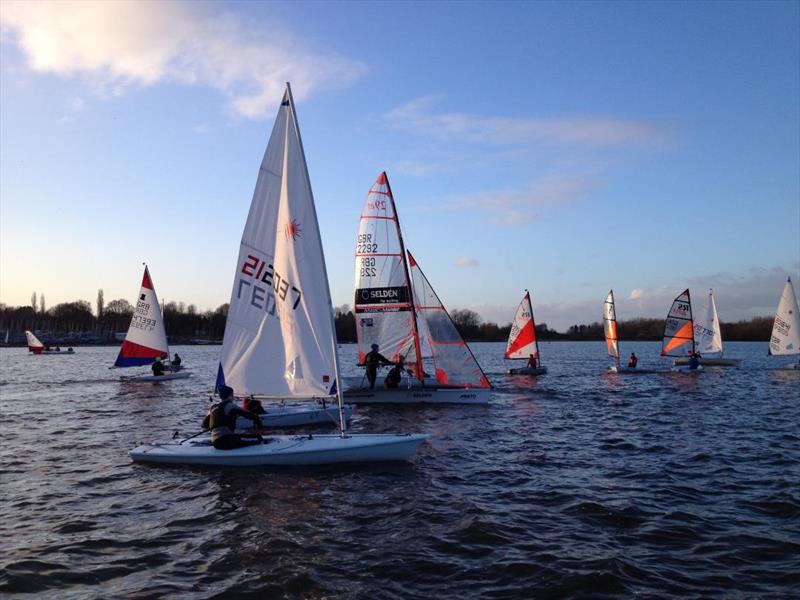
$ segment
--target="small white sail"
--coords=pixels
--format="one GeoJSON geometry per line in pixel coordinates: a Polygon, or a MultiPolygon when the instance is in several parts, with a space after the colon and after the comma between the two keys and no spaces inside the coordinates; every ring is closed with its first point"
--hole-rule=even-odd
{"type": "Polygon", "coordinates": [[[330,295],[316,212],[291,94],[287,85],[260,168],[239,252],[223,343],[217,386],[228,385],[238,394],[290,397],[325,397],[333,395],[336,389],[335,342],[330,295]]]}
{"type": "Polygon", "coordinates": [[[608,355],[617,359],[617,364],[619,364],[619,351],[617,327],[613,290],[610,290],[604,303],[603,312],[603,319],[604,331],[608,355]]]}
{"type": "Polygon", "coordinates": [[[714,297],[713,290],[709,290],[708,298],[700,319],[695,320],[694,325],[694,335],[696,350],[702,354],[722,353],[723,349],[720,327],[714,297]]]}
{"type": "Polygon", "coordinates": [[[694,352],[694,340],[692,310],[689,290],[685,289],[673,302],[666,319],[661,356],[685,356],[689,352],[694,352]]]}
{"type": "Polygon", "coordinates": [[[536,336],[530,293],[526,290],[526,293],[518,307],[509,335],[508,343],[504,356],[507,359],[527,359],[532,355],[539,360],[539,355],[538,342],[536,336]]]}
{"type": "Polygon", "coordinates": [[[784,287],[776,313],[770,341],[769,353],[773,355],[789,355],[800,354],[800,312],[798,308],[798,303],[790,277],[784,287]]]}
{"type": "Polygon", "coordinates": [[[424,322],[432,353],[436,379],[440,384],[455,387],[467,387],[490,388],[491,385],[471,351],[461,336],[435,292],[410,252],[407,252],[412,275],[415,306],[420,319],[424,322]]]}
{"type": "Polygon", "coordinates": [[[44,349],[44,344],[30,331],[26,330],[25,332],[29,351],[40,352],[44,349]]]}

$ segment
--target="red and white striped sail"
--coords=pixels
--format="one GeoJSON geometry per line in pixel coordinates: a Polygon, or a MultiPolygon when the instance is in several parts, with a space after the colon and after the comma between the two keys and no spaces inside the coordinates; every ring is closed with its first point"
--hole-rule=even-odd
{"type": "Polygon", "coordinates": [[[526,293],[518,307],[510,332],[507,347],[505,353],[504,358],[509,359],[527,359],[532,355],[539,360],[539,352],[535,329],[535,325],[530,297],[530,293],[526,290],[526,293]]]}
{"type": "Polygon", "coordinates": [[[402,356],[409,367],[421,378],[422,374],[420,350],[408,270],[405,259],[403,241],[394,200],[386,173],[382,172],[370,189],[361,212],[355,252],[355,296],[354,303],[359,359],[361,363],[373,344],[377,344],[381,353],[392,361],[396,361],[402,356]]]}
{"type": "Polygon", "coordinates": [[[436,380],[441,384],[456,387],[472,387],[491,388],[489,382],[471,351],[461,336],[435,292],[410,252],[407,252],[412,275],[415,306],[420,320],[424,321],[434,363],[436,380]]]}
{"type": "Polygon", "coordinates": [[[604,303],[603,318],[604,331],[608,355],[619,360],[620,355],[619,351],[617,327],[613,290],[610,290],[604,303]]]}
{"type": "Polygon", "coordinates": [[[153,363],[157,357],[163,359],[168,357],[168,347],[166,334],[160,307],[147,266],[145,266],[143,277],[130,325],[114,366],[119,367],[128,367],[145,365],[153,363]]]}
{"type": "Polygon", "coordinates": [[[661,356],[685,356],[689,352],[693,352],[695,348],[693,322],[690,295],[688,288],[674,300],[666,319],[661,356]]]}

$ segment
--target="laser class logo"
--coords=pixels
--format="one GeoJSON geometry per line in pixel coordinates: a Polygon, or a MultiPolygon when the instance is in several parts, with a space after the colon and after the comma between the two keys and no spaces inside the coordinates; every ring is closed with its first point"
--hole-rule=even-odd
{"type": "Polygon", "coordinates": [[[302,230],[300,225],[294,217],[285,227],[285,234],[288,240],[289,236],[294,240],[295,240],[302,235],[302,230]]]}

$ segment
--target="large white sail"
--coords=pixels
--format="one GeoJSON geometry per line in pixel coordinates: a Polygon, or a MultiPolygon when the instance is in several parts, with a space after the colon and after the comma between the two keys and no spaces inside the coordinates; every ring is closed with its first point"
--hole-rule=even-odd
{"type": "Polygon", "coordinates": [[[148,268],[145,264],[142,281],[131,321],[126,336],[114,365],[116,367],[128,367],[145,365],[153,363],[157,357],[163,359],[168,357],[168,343],[160,306],[148,268]]]}
{"type": "Polygon", "coordinates": [[[355,251],[355,295],[354,304],[359,360],[361,364],[373,344],[378,344],[381,353],[392,361],[396,361],[402,356],[421,379],[422,375],[419,340],[404,246],[394,200],[386,173],[382,172],[370,189],[361,213],[355,251]]]}
{"type": "Polygon", "coordinates": [[[694,351],[693,322],[689,289],[685,289],[673,302],[666,319],[661,356],[686,356],[687,352],[694,351]]]}
{"type": "Polygon", "coordinates": [[[535,329],[535,325],[530,297],[530,293],[526,290],[526,293],[518,307],[510,332],[507,347],[504,356],[507,359],[527,359],[532,355],[539,360],[539,352],[535,329]]]}
{"type": "Polygon", "coordinates": [[[773,355],[789,355],[800,354],[800,312],[798,308],[798,303],[790,277],[784,287],[776,313],[770,341],[769,352],[773,355]]]}
{"type": "Polygon", "coordinates": [[[620,355],[619,351],[617,327],[613,290],[610,290],[604,303],[603,312],[603,319],[604,331],[607,348],[607,352],[609,356],[616,358],[618,364],[620,355]]]}
{"type": "Polygon", "coordinates": [[[335,343],[330,295],[315,207],[290,89],[287,85],[259,172],[251,205],[241,242],[227,319],[217,383],[229,385],[239,394],[291,397],[312,397],[329,396],[334,393],[336,380],[335,343]]]}
{"type": "Polygon", "coordinates": [[[435,292],[409,251],[408,258],[412,276],[415,305],[420,320],[424,321],[435,369],[435,376],[439,384],[456,387],[472,387],[491,388],[489,382],[471,351],[461,336],[435,292]]]}
{"type": "Polygon", "coordinates": [[[700,354],[722,353],[723,349],[720,327],[714,297],[713,290],[709,290],[708,298],[700,319],[696,319],[694,323],[694,336],[696,349],[700,354]]]}

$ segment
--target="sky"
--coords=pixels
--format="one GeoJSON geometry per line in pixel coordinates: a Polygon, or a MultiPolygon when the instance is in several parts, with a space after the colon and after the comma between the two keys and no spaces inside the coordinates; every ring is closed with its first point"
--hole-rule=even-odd
{"type": "Polygon", "coordinates": [[[4,2],[0,19],[0,303],[26,305],[34,291],[45,295],[48,306],[81,298],[93,302],[102,287],[106,301],[135,298],[146,260],[161,301],[184,301],[207,311],[229,300],[240,240],[260,163],[286,81],[291,81],[316,202],[334,305],[352,304],[355,239],[359,214],[369,187],[382,170],[388,172],[407,244],[448,309],[469,308],[491,322],[509,323],[526,287],[531,290],[536,320],[557,329],[601,320],[604,296],[614,288],[618,319],[665,316],[673,298],[688,286],[697,299],[713,286],[723,322],[773,314],[787,275],[800,282],[800,2],[269,2],[4,2]]]}

